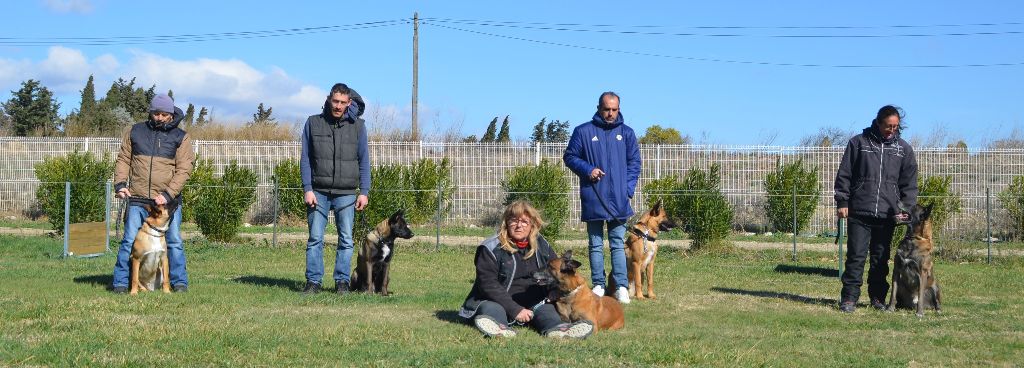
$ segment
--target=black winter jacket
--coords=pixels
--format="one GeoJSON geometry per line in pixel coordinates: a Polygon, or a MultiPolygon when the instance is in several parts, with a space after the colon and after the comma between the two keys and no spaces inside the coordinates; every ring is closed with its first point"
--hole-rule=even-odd
{"type": "MultiPolygon", "coordinates": [[[[509,289],[525,289],[536,284],[532,279],[518,279],[520,283],[527,283],[532,285],[513,285],[517,271],[517,265],[521,262],[528,262],[530,267],[538,270],[547,267],[548,262],[556,256],[553,250],[543,237],[538,237],[538,248],[533,257],[524,261],[519,254],[510,253],[500,247],[499,239],[495,236],[485,240],[477,249],[475,257],[476,277],[471,290],[465,301],[459,314],[467,319],[474,315],[481,302],[488,300],[495,302],[503,306],[509,318],[513,318],[523,309],[532,307],[532,305],[523,306],[516,302],[514,296],[509,293],[509,289]]],[[[544,300],[542,295],[537,302],[544,300]]]]}
{"type": "Polygon", "coordinates": [[[837,208],[849,208],[849,214],[877,218],[891,218],[901,211],[909,211],[917,202],[918,189],[917,185],[918,167],[913,149],[906,141],[900,138],[898,133],[888,140],[883,139],[877,129],[873,125],[849,140],[835,179],[835,199],[837,208]]]}

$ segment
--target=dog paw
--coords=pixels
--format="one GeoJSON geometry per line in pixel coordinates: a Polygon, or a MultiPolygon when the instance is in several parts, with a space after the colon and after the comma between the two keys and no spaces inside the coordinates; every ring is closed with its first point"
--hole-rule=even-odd
{"type": "Polygon", "coordinates": [[[923,318],[924,316],[924,314],[922,313],[916,313],[916,316],[919,318],[923,318]]]}
{"type": "Polygon", "coordinates": [[[655,294],[654,293],[650,293],[648,296],[649,299],[655,299],[657,298],[655,294]]]}

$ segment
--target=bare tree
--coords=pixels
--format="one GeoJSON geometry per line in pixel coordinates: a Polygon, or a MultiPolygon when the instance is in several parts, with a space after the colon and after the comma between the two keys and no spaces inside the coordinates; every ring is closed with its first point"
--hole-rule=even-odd
{"type": "Polygon", "coordinates": [[[836,126],[830,126],[819,127],[818,132],[801,138],[798,144],[799,146],[810,147],[822,147],[845,146],[851,137],[855,135],[852,131],[845,130],[836,126]]]}

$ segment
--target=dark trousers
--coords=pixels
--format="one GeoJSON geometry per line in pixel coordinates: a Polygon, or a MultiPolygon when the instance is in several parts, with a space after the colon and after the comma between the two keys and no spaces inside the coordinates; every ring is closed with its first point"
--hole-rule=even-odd
{"type": "Polygon", "coordinates": [[[848,246],[845,264],[845,268],[842,279],[841,303],[849,301],[856,302],[860,295],[860,290],[863,283],[863,274],[866,255],[870,254],[870,267],[868,277],[868,293],[870,298],[884,302],[889,289],[888,277],[891,245],[895,225],[893,220],[858,216],[849,216],[848,221],[848,246]]]}
{"type": "MultiPolygon", "coordinates": [[[[534,316],[528,324],[542,334],[557,327],[563,323],[560,316],[552,303],[545,303],[534,309],[533,310],[534,316]]],[[[495,302],[487,300],[482,302],[477,309],[476,315],[486,315],[493,318],[500,323],[508,326],[509,322],[506,311],[501,305],[495,302]]]]}

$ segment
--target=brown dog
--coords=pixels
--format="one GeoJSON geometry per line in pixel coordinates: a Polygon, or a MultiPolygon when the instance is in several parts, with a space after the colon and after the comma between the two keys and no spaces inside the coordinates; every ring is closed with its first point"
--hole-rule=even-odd
{"type": "Polygon", "coordinates": [[[595,330],[615,330],[624,327],[624,314],[623,309],[619,302],[613,298],[608,296],[597,297],[591,290],[589,285],[584,278],[576,272],[582,263],[572,259],[572,253],[570,249],[560,257],[550,260],[547,268],[537,271],[532,275],[539,285],[553,285],[560,293],[555,303],[557,309],[563,320],[573,322],[584,320],[589,321],[594,324],[595,330]]]}
{"type": "Polygon", "coordinates": [[[669,217],[659,200],[651,209],[642,216],[632,228],[625,244],[627,261],[627,270],[629,295],[640,300],[645,299],[642,289],[643,285],[642,280],[646,280],[647,298],[656,298],[653,287],[653,277],[655,260],[658,248],[657,237],[659,231],[669,231],[677,226],[669,217]]]}
{"type": "Polygon", "coordinates": [[[146,208],[149,215],[144,221],[134,241],[131,256],[131,262],[130,295],[136,295],[140,289],[144,291],[155,291],[158,284],[162,284],[162,291],[170,294],[169,267],[165,235],[169,226],[169,214],[164,205],[151,206],[147,205],[146,208]]]}
{"type": "Polygon", "coordinates": [[[414,235],[404,218],[404,210],[400,209],[387,219],[382,220],[374,229],[367,234],[362,246],[359,250],[355,273],[352,278],[352,284],[353,290],[377,293],[386,296],[390,294],[388,288],[390,277],[390,266],[393,255],[394,242],[396,238],[409,239],[414,235]]]}
{"type": "Polygon", "coordinates": [[[933,246],[932,229],[930,218],[932,206],[926,208],[916,205],[913,210],[907,236],[901,241],[894,260],[894,269],[891,290],[891,294],[887,310],[892,311],[896,308],[912,309],[916,308],[917,316],[922,318],[924,308],[933,308],[937,313],[941,312],[941,295],[939,285],[934,275],[932,253],[933,246]]]}

